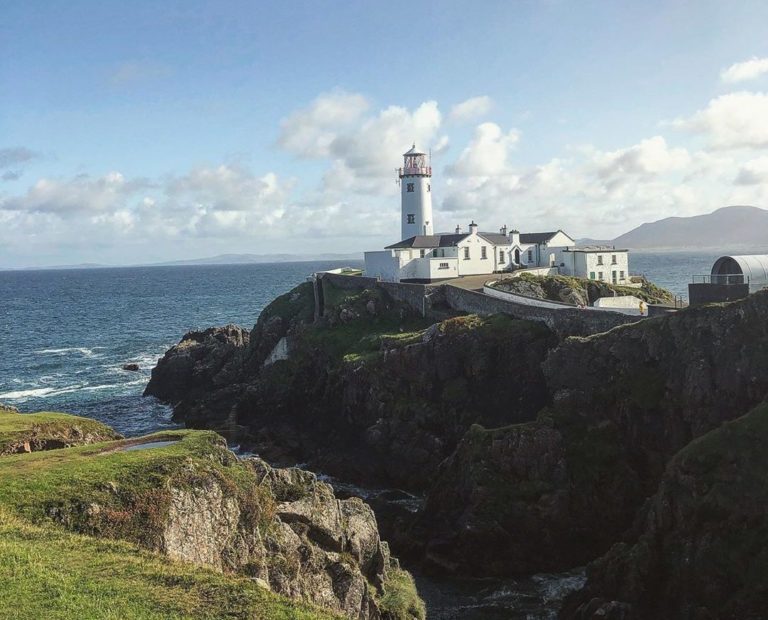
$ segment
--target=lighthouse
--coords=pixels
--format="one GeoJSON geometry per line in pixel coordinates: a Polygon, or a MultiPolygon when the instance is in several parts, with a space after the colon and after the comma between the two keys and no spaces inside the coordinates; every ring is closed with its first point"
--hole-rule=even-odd
{"type": "Polygon", "coordinates": [[[415,143],[411,149],[404,154],[404,166],[398,170],[401,189],[401,239],[407,239],[419,235],[433,235],[431,188],[431,166],[427,154],[417,150],[415,143]]]}

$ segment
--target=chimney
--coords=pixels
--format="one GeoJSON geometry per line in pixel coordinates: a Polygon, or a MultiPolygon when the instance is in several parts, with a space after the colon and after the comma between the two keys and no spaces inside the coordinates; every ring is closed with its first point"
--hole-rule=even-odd
{"type": "Polygon", "coordinates": [[[455,234],[459,234],[461,233],[461,229],[460,225],[457,225],[455,229],[455,234]]]}
{"type": "Polygon", "coordinates": [[[510,233],[511,240],[510,238],[510,240],[513,245],[519,245],[520,243],[520,234],[518,230],[513,229],[510,233]]]}
{"type": "Polygon", "coordinates": [[[469,228],[470,234],[476,234],[477,232],[478,225],[473,221],[469,224],[469,228]]]}
{"type": "Polygon", "coordinates": [[[504,225],[500,228],[500,234],[504,235],[505,237],[507,234],[507,227],[508,226],[504,225]]]}

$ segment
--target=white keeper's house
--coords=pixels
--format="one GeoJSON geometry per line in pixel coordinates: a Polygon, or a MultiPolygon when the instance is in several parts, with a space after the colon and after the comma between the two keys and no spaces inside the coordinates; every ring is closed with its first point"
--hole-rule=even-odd
{"type": "Polygon", "coordinates": [[[398,170],[401,192],[401,241],[388,246],[383,250],[365,252],[365,275],[392,282],[432,282],[470,275],[490,274],[537,267],[556,267],[559,273],[620,284],[629,282],[628,251],[604,247],[577,247],[576,241],[561,230],[541,233],[524,233],[501,226],[497,232],[482,232],[473,220],[465,231],[458,225],[452,233],[434,233],[431,184],[432,170],[428,156],[414,145],[404,156],[404,166],[398,170]]]}

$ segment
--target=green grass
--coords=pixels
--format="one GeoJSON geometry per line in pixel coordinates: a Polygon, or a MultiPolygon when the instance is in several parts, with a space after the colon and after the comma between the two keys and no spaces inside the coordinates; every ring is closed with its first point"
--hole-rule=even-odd
{"type": "Polygon", "coordinates": [[[225,446],[224,440],[214,432],[191,431],[172,431],[148,436],[146,440],[179,439],[167,447],[130,451],[114,450],[127,442],[104,443],[58,450],[6,456],[0,460],[0,505],[8,507],[36,523],[58,512],[70,527],[80,532],[128,540],[153,548],[160,533],[161,523],[170,501],[169,481],[173,480],[174,486],[192,485],[202,476],[213,476],[244,505],[252,507],[256,521],[268,522],[273,505],[270,495],[261,498],[263,506],[252,501],[257,486],[253,472],[238,463],[225,446]],[[96,503],[101,509],[98,515],[84,515],[80,507],[96,503]]]}
{"type": "Polygon", "coordinates": [[[35,440],[39,441],[82,442],[89,436],[96,439],[119,439],[120,435],[107,426],[95,420],[58,413],[44,412],[32,414],[22,414],[0,409],[0,455],[10,452],[16,452],[19,445],[35,440]]]}
{"type": "Polygon", "coordinates": [[[116,620],[120,619],[145,620],[180,618],[212,619],[216,618],[278,620],[319,620],[339,617],[326,612],[276,596],[250,580],[170,561],[130,543],[97,539],[71,533],[57,527],[32,525],[0,508],[0,617],[7,619],[116,620]]]}
{"type": "Polygon", "coordinates": [[[424,602],[419,598],[413,578],[408,572],[397,569],[392,569],[389,574],[385,586],[385,592],[378,600],[382,612],[393,618],[413,618],[423,620],[427,617],[424,602]]]}

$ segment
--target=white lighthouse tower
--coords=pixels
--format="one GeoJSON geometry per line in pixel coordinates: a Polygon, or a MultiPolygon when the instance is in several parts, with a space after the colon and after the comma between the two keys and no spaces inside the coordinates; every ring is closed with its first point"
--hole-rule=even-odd
{"type": "Polygon", "coordinates": [[[414,144],[411,149],[404,154],[404,166],[398,170],[401,187],[401,236],[403,240],[418,235],[433,235],[431,188],[431,163],[426,154],[418,150],[414,144]]]}

